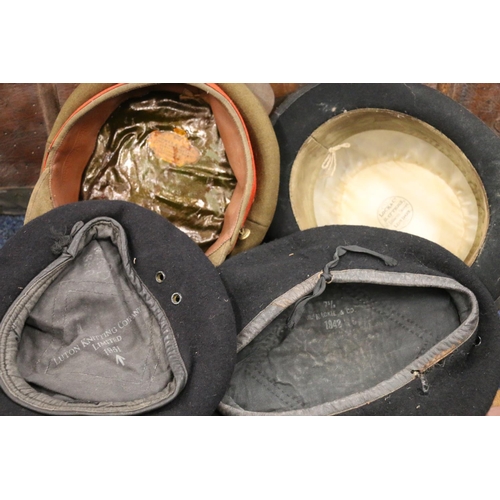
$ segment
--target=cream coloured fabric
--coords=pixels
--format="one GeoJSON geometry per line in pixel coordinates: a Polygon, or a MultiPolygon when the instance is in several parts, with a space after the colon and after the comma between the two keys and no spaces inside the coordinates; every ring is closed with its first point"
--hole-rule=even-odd
{"type": "Polygon", "coordinates": [[[469,255],[477,238],[480,216],[477,199],[469,181],[464,174],[450,158],[428,141],[407,133],[393,130],[366,130],[344,138],[341,143],[330,143],[310,137],[301,150],[292,169],[290,192],[292,207],[301,229],[332,224],[365,225],[403,231],[423,237],[443,246],[463,260],[469,255]]]}
{"type": "Polygon", "coordinates": [[[345,224],[360,224],[404,231],[429,239],[443,246],[459,257],[465,259],[474,241],[478,223],[478,210],[474,195],[465,177],[445,155],[425,141],[400,132],[380,130],[359,133],[348,140],[350,147],[337,152],[344,160],[337,165],[336,172],[322,171],[316,182],[314,193],[314,208],[318,226],[334,223],[345,224]]]}

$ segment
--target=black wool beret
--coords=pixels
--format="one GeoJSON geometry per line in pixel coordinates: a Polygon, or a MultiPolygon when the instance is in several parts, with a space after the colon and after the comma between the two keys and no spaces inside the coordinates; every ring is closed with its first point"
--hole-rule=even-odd
{"type": "Polygon", "coordinates": [[[52,414],[61,415],[124,415],[145,413],[163,415],[212,415],[228,386],[235,361],[235,320],[227,294],[216,269],[195,243],[168,221],[151,211],[130,203],[118,201],[90,201],[71,204],[52,210],[28,223],[0,249],[0,415],[52,414]]]}
{"type": "Polygon", "coordinates": [[[422,84],[396,84],[312,84],[291,95],[274,112],[272,120],[280,148],[281,166],[280,188],[276,213],[266,237],[268,241],[305,229],[332,224],[364,225],[402,231],[426,238],[445,247],[472,267],[496,300],[500,295],[500,269],[497,263],[498,245],[500,241],[500,206],[498,194],[500,187],[500,139],[494,131],[460,104],[438,91],[422,84]]]}
{"type": "Polygon", "coordinates": [[[474,273],[459,259],[443,248],[423,238],[392,230],[344,225],[309,229],[275,240],[230,259],[221,266],[220,271],[235,311],[238,334],[238,358],[230,386],[219,407],[221,414],[237,415],[484,415],[490,407],[500,381],[500,324],[491,295],[474,273]]]}

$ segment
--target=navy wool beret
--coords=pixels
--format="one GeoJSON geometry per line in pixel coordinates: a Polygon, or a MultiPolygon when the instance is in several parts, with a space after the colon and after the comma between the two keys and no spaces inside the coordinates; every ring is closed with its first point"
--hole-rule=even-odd
{"type": "Polygon", "coordinates": [[[362,225],[402,231],[428,239],[442,246],[471,266],[496,300],[500,295],[500,269],[496,262],[500,237],[500,206],[498,194],[500,189],[500,137],[471,112],[439,91],[422,84],[313,84],[305,87],[288,97],[275,111],[272,118],[280,149],[281,167],[280,188],[276,213],[266,237],[268,241],[302,230],[331,224],[362,225]]]}
{"type": "Polygon", "coordinates": [[[221,414],[238,415],[485,415],[491,405],[500,381],[500,325],[492,297],[476,275],[459,259],[443,248],[425,239],[398,231],[367,227],[344,225],[308,229],[270,242],[226,261],[219,269],[234,306],[238,332],[238,358],[230,386],[219,407],[221,414]]]}
{"type": "Polygon", "coordinates": [[[0,401],[0,415],[50,414],[63,415],[124,415],[150,413],[164,415],[212,415],[228,386],[234,366],[236,351],[235,319],[226,291],[214,266],[193,241],[164,218],[135,204],[118,201],[90,201],[71,204],[52,210],[28,223],[0,250],[0,401]]]}

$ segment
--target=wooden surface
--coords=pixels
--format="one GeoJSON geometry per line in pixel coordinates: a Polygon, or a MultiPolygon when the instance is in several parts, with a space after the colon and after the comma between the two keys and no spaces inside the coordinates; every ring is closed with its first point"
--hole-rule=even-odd
{"type": "Polygon", "coordinates": [[[24,187],[33,186],[38,178],[49,128],[52,126],[49,121],[54,119],[59,107],[67,98],[77,84],[0,84],[0,187],[24,187]]]}
{"type": "MultiPolygon", "coordinates": [[[[48,133],[60,107],[75,88],[77,84],[0,84],[0,189],[19,188],[28,188],[34,185],[39,175],[43,154],[48,133]]],[[[463,105],[480,118],[500,135],[500,84],[459,84],[441,83],[428,85],[444,93],[463,105]]],[[[297,83],[272,83],[272,87],[276,97],[276,104],[281,103],[285,97],[305,84],[297,83]]]]}
{"type": "Polygon", "coordinates": [[[458,102],[484,121],[488,125],[498,134],[500,134],[500,84],[455,84],[443,83],[441,84],[436,84],[438,90],[444,93],[458,102]]]}
{"type": "Polygon", "coordinates": [[[279,105],[287,96],[297,90],[305,84],[293,83],[270,83],[271,86],[274,92],[275,96],[275,105],[279,105]]]}
{"type": "Polygon", "coordinates": [[[38,176],[38,170],[42,160],[44,143],[46,138],[46,131],[35,85],[2,84],[0,90],[0,186],[29,186],[34,184],[38,176]]]}

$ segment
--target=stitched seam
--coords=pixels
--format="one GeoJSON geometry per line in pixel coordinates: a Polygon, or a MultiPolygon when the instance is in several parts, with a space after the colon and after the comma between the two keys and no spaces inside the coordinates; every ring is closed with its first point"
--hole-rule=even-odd
{"type": "MultiPolygon", "coordinates": [[[[296,403],[300,406],[302,406],[301,400],[296,396],[285,391],[283,387],[278,386],[272,379],[264,374],[262,370],[258,368],[260,361],[270,353],[276,345],[276,339],[269,335],[263,342],[259,348],[253,352],[247,360],[246,368],[249,372],[251,368],[271,386],[275,388],[275,391],[279,391],[283,396],[296,403]]],[[[274,394],[279,400],[278,394],[274,393],[274,394]]],[[[268,387],[268,391],[273,393],[268,387]]],[[[290,407],[290,403],[288,403],[287,407],[290,407]]],[[[258,381],[254,376],[254,380],[258,381]]]]}
{"type": "Polygon", "coordinates": [[[389,311],[383,309],[377,306],[375,302],[366,297],[364,293],[358,290],[357,292],[345,293],[359,302],[363,304],[382,316],[385,317],[402,328],[403,330],[407,331],[421,340],[423,344],[419,352],[419,356],[428,349],[429,339],[422,335],[426,333],[432,336],[432,333],[414,323],[408,318],[402,315],[391,308],[389,311]],[[411,327],[414,326],[420,330],[420,333],[411,327]],[[404,321],[409,324],[406,325],[402,322],[404,321]],[[397,318],[393,317],[397,315],[397,318]]]}
{"type": "MultiPolygon", "coordinates": [[[[431,331],[420,325],[410,318],[403,314],[397,311],[392,308],[389,309],[402,320],[406,321],[410,326],[413,326],[422,333],[428,335],[432,337],[434,335],[431,331]]],[[[358,293],[365,297],[365,299],[371,302],[371,303],[375,303],[373,299],[369,299],[366,294],[366,293],[358,289],[358,293]]],[[[417,331],[414,333],[425,341],[427,339],[420,337],[417,331]]]]}
{"type": "MultiPolygon", "coordinates": [[[[107,285],[111,286],[113,285],[119,288],[114,282],[99,281],[79,280],[64,280],[59,283],[59,285],[65,283],[79,283],[77,284],[84,283],[93,283],[103,285],[107,285]]],[[[120,291],[124,291],[127,293],[131,293],[126,289],[120,288],[120,291]]],[[[93,292],[91,293],[99,293],[97,292],[91,291],[93,292]]],[[[111,271],[110,269],[110,274],[112,274],[111,271]]],[[[71,290],[74,291],[79,291],[77,290],[71,290]]]]}
{"type": "Polygon", "coordinates": [[[264,389],[273,396],[281,402],[286,408],[293,409],[292,404],[298,401],[292,396],[283,391],[283,389],[278,387],[255,366],[247,366],[244,371],[256,382],[264,389]],[[282,398],[287,398],[287,401],[282,398]]]}
{"type": "Polygon", "coordinates": [[[142,377],[144,377],[144,374],[147,367],[147,363],[150,357],[156,356],[156,363],[154,366],[153,372],[149,378],[149,382],[147,385],[148,389],[150,388],[153,382],[159,363],[159,358],[158,354],[153,350],[152,327],[152,319],[150,319],[149,324],[149,349],[148,354],[145,360],[144,365],[143,373],[142,377]]]}
{"type": "MultiPolygon", "coordinates": [[[[70,293],[74,293],[81,292],[81,290],[67,290],[65,297],[65,306],[62,326],[63,330],[63,336],[64,334],[64,326],[66,325],[67,303],[70,296],[70,293]]],[[[106,377],[94,375],[90,373],[84,372],[71,372],[65,372],[67,373],[73,373],[84,374],[89,376],[113,380],[119,380],[112,377],[106,377]]],[[[118,295],[111,293],[104,293],[92,291],[92,293],[99,295],[118,297],[118,295]]],[[[51,374],[49,375],[55,376],[55,374],[51,374]]],[[[61,350],[61,347],[56,354],[61,350]]],[[[59,283],[62,284],[63,282],[59,283]]],[[[50,367],[50,360],[49,365],[50,367]]]]}
{"type": "MultiPolygon", "coordinates": [[[[138,385],[142,384],[142,381],[136,382],[131,381],[127,380],[123,380],[122,378],[106,377],[106,376],[91,374],[86,372],[74,371],[65,371],[65,374],[70,374],[85,375],[90,377],[108,380],[115,381],[119,382],[122,386],[126,384],[127,385],[138,385]]],[[[46,375],[55,376],[57,375],[53,373],[49,373],[46,375]]],[[[79,403],[81,402],[80,400],[79,403]]]]}

